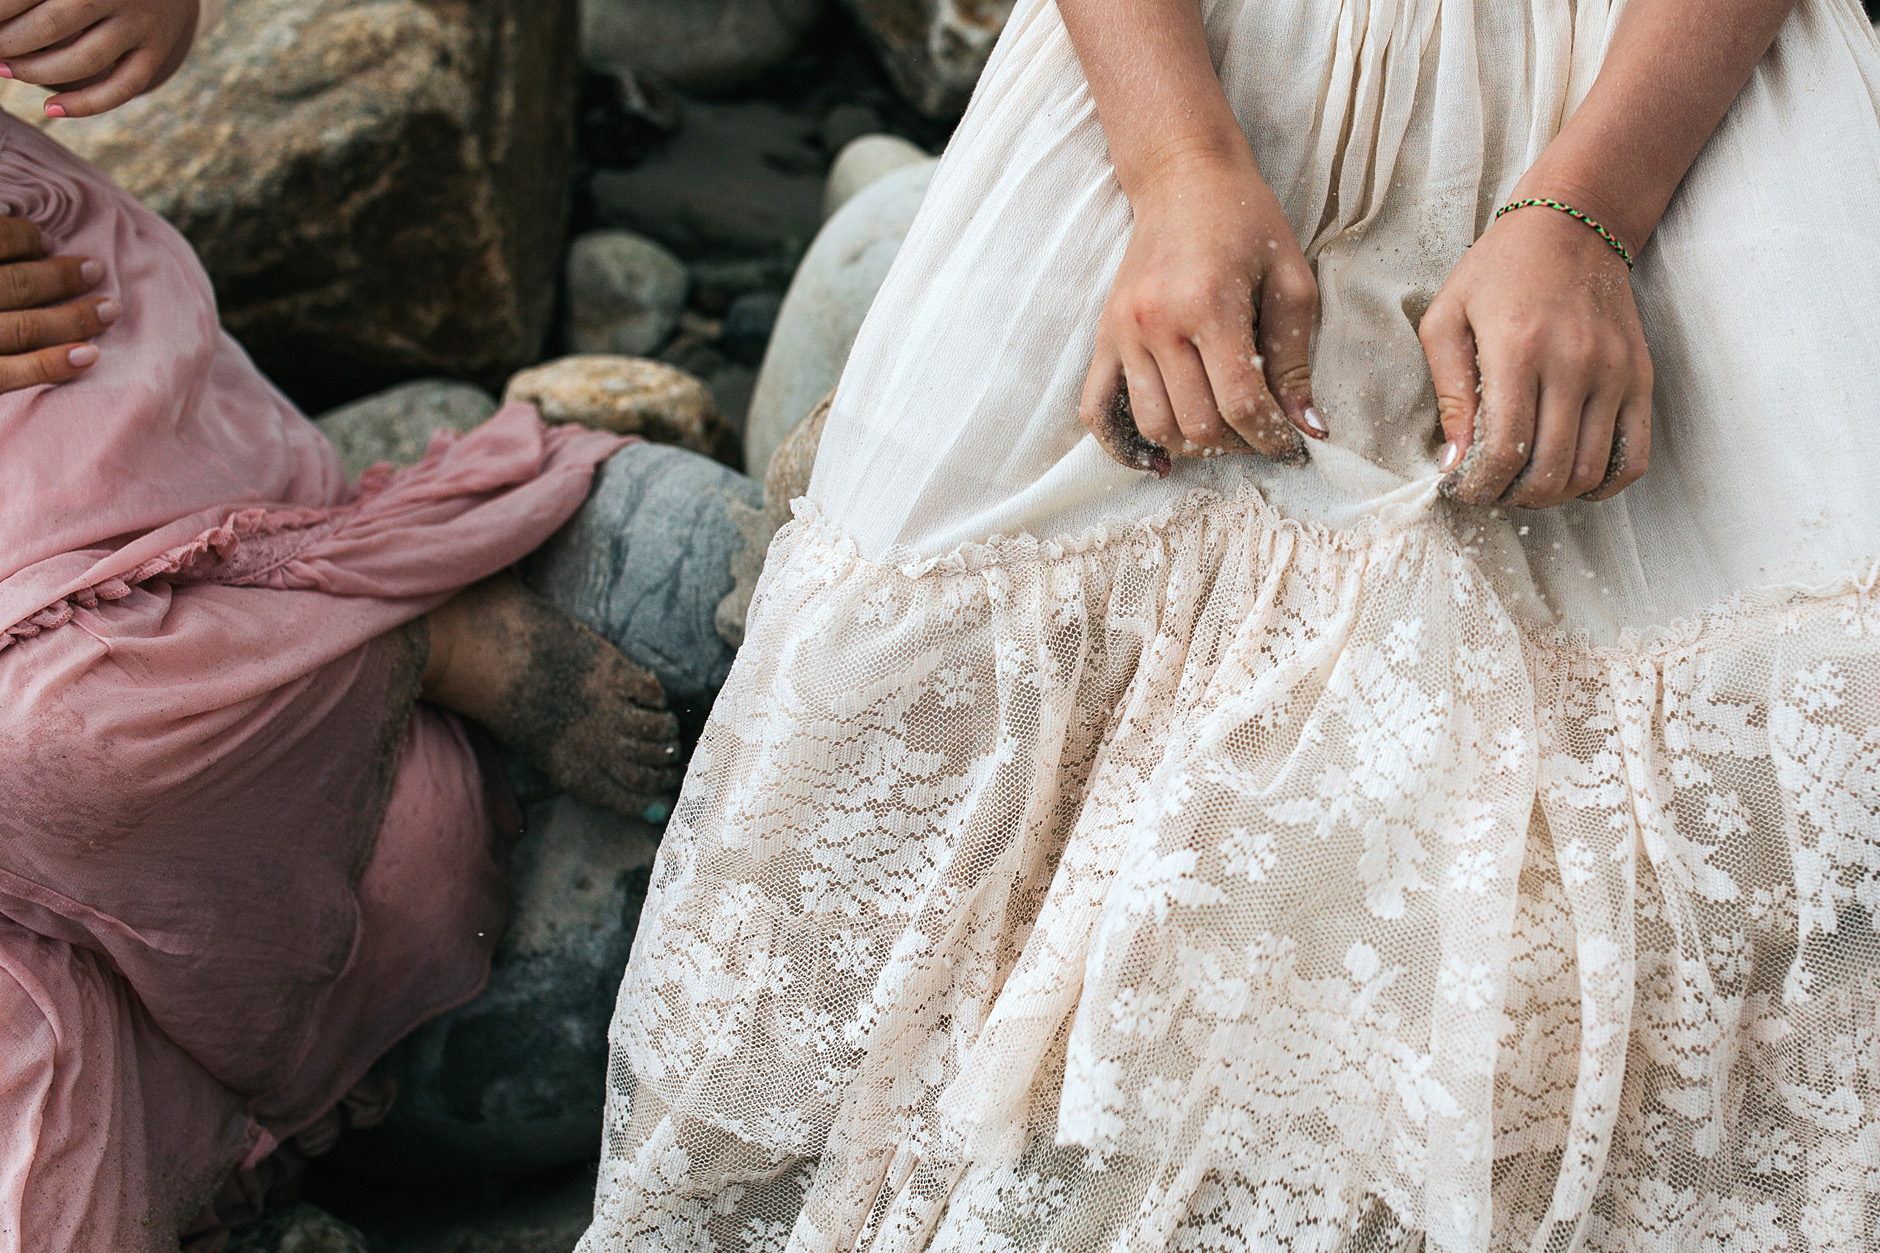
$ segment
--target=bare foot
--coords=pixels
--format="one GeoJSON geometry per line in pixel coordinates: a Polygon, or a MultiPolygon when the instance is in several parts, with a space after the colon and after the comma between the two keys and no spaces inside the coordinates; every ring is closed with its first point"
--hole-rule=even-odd
{"type": "Polygon", "coordinates": [[[680,781],[678,725],[653,674],[631,663],[604,639],[505,573],[469,588],[428,615],[431,640],[422,689],[425,698],[477,720],[571,793],[631,817],[663,821],[680,781]]]}

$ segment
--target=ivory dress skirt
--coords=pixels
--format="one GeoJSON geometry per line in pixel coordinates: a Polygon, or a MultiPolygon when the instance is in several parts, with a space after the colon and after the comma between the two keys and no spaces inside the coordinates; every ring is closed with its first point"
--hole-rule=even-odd
{"type": "Polygon", "coordinates": [[[1620,8],[1603,0],[1208,0],[1205,20],[1225,90],[1318,275],[1314,389],[1334,436],[1303,469],[1218,457],[1154,481],[1107,461],[1077,422],[1077,396],[1130,221],[1083,76],[1050,0],[1021,0],[848,364],[807,498],[773,547],[744,647],[686,779],[618,1004],[600,1194],[583,1253],[1391,1249],[1855,1250],[1880,1244],[1880,43],[1852,0],[1801,0],[1642,252],[1634,282],[1657,372],[1652,468],[1616,500],[1539,512],[1457,509],[1435,493],[1436,404],[1414,327],[1452,267],[1593,82],[1620,8]]]}
{"type": "Polygon", "coordinates": [[[0,1253],[168,1253],[217,1247],[228,1210],[276,1147],[321,1121],[398,1037],[479,989],[503,919],[505,855],[470,740],[455,718],[417,701],[424,637],[402,629],[459,589],[520,559],[574,513],[615,437],[568,428],[545,430],[529,406],[513,406],[461,441],[438,440],[422,465],[349,484],[333,449],[220,330],[207,276],[177,232],[40,132],[0,116],[0,211],[38,222],[51,252],[97,258],[124,316],[98,338],[100,361],[75,382],[0,395],[0,1253]]]}

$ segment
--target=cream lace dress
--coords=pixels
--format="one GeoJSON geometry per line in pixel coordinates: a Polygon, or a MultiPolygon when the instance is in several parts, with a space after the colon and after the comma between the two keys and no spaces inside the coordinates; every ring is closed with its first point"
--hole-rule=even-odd
{"type": "Polygon", "coordinates": [[[1880,1245],[1880,43],[1852,0],[1802,0],[1645,248],[1634,280],[1657,370],[1655,451],[1647,478],[1614,501],[1537,513],[1456,510],[1434,494],[1435,404],[1413,326],[1450,269],[1592,82],[1618,12],[1608,0],[1208,0],[1205,17],[1226,90],[1319,275],[1316,393],[1335,438],[1299,471],[1240,457],[1185,463],[1160,483],[1106,461],[1076,421],[1077,392],[1130,221],[1081,72],[1050,0],[1021,0],[844,375],[810,493],[772,550],[744,647],[700,747],[667,837],[618,1007],[600,1194],[583,1253],[1438,1249],[1857,1250],[1880,1245]]]}

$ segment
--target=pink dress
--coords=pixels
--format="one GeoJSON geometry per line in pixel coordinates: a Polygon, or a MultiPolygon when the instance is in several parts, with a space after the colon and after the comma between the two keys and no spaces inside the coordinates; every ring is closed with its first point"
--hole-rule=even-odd
{"type": "Polygon", "coordinates": [[[545,429],[529,406],[511,406],[470,437],[436,442],[422,465],[349,484],[331,447],[220,330],[210,285],[185,240],[94,170],[27,126],[0,121],[0,210],[39,222],[50,250],[100,259],[125,316],[98,339],[102,360],[77,382],[0,395],[0,1036],[0,1253],[174,1251],[179,1234],[213,1230],[204,1208],[233,1175],[324,1115],[399,1036],[479,990],[502,918],[503,868],[475,757],[461,724],[414,699],[421,656],[401,627],[538,546],[576,509],[616,438],[575,428],[545,429]]]}

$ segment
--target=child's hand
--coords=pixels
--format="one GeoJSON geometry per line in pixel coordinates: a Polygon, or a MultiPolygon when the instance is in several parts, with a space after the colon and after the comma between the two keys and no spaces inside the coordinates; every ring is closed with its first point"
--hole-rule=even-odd
{"type": "Polygon", "coordinates": [[[1419,332],[1433,376],[1447,445],[1440,463],[1444,492],[1466,503],[1545,508],[1576,498],[1599,500],[1617,493],[1644,473],[1650,450],[1652,369],[1625,263],[1594,231],[1557,210],[1536,206],[1515,211],[1491,226],[1458,264],[1420,323],[1419,332]]]}
{"type": "Polygon", "coordinates": [[[1166,476],[1172,453],[1257,452],[1288,464],[1306,459],[1304,435],[1324,439],[1327,430],[1312,405],[1308,350],[1317,302],[1316,282],[1280,206],[1247,153],[1243,159],[1210,156],[1190,162],[1133,196],[1133,232],[1102,317],[1081,406],[1082,419],[1110,455],[1124,465],[1166,476]]]}
{"type": "Polygon", "coordinates": [[[105,112],[166,81],[187,55],[199,21],[199,0],[0,0],[0,74],[57,90],[44,106],[49,117],[85,117],[105,112]]]}

